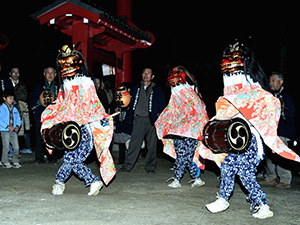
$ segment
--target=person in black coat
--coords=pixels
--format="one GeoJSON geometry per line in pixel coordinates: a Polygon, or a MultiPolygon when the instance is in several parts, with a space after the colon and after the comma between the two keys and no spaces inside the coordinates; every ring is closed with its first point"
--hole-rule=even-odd
{"type": "MultiPolygon", "coordinates": [[[[127,113],[129,112],[129,106],[125,107],[121,107],[116,103],[118,102],[114,101],[111,108],[111,112],[120,112],[118,113],[120,114],[115,117],[114,118],[115,129],[114,136],[114,143],[119,145],[119,163],[117,164],[123,164],[125,160],[125,157],[128,146],[129,145],[132,131],[132,126],[129,126],[127,113]]],[[[126,89],[126,91],[130,92],[132,84],[128,82],[124,82],[119,86],[126,89]]]]}
{"type": "MultiPolygon", "coordinates": [[[[282,74],[274,71],[270,77],[270,84],[269,82],[270,89],[274,96],[280,100],[281,106],[281,114],[278,126],[277,133],[278,135],[285,144],[288,145],[288,142],[294,141],[296,136],[295,131],[295,112],[296,110],[294,102],[292,98],[286,91],[283,85],[284,81],[284,78],[282,74]]],[[[292,174],[289,168],[287,168],[288,164],[286,160],[271,153],[272,152],[267,152],[266,157],[266,165],[265,167],[266,171],[265,176],[265,180],[259,183],[263,185],[274,185],[279,188],[290,188],[291,186],[292,174]],[[275,170],[277,166],[277,175],[275,170]]]]}
{"type": "Polygon", "coordinates": [[[128,123],[132,126],[132,130],[131,139],[128,151],[125,157],[125,160],[122,167],[120,171],[128,172],[132,170],[138,158],[143,140],[146,138],[147,148],[147,152],[145,160],[145,169],[147,173],[153,173],[155,172],[157,157],[157,137],[155,128],[154,124],[160,114],[164,109],[166,105],[164,95],[162,89],[153,82],[154,76],[152,73],[152,69],[148,68],[144,68],[142,75],[142,81],[133,87],[130,92],[131,97],[131,101],[129,106],[129,110],[126,114],[126,118],[128,115],[128,123]]]}
{"type": "MultiPolygon", "coordinates": [[[[43,105],[40,100],[40,96],[43,91],[50,91],[52,92],[54,96],[54,101],[57,97],[57,96],[59,88],[55,81],[55,78],[57,74],[55,69],[51,67],[49,67],[44,69],[44,78],[43,82],[36,85],[33,91],[30,96],[32,110],[33,110],[35,124],[36,144],[36,150],[35,159],[37,164],[41,164],[44,163],[45,148],[42,144],[42,139],[40,131],[41,127],[41,115],[44,110],[45,110],[46,106],[43,105]]],[[[47,155],[50,163],[55,163],[57,159],[58,158],[54,155],[50,156],[51,155],[47,155]]]]}

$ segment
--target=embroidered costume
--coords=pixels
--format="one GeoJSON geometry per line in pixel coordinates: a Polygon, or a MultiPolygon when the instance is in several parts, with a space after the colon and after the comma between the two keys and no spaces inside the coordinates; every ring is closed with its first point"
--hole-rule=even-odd
{"type": "Polygon", "coordinates": [[[187,76],[191,76],[185,68],[181,67],[175,67],[170,73],[168,80],[171,87],[171,96],[168,104],[157,120],[155,124],[157,132],[158,138],[161,139],[164,145],[164,153],[165,153],[175,159],[175,174],[174,181],[168,186],[175,188],[180,186],[180,181],[184,173],[186,167],[188,167],[191,175],[195,181],[192,186],[201,186],[205,184],[200,178],[200,168],[204,170],[204,164],[200,161],[198,152],[196,148],[203,144],[201,143],[202,137],[202,130],[208,119],[207,113],[203,101],[195,91],[193,86],[187,83],[186,80],[191,81],[188,83],[194,84],[192,80],[187,76]]]}
{"type": "Polygon", "coordinates": [[[91,190],[89,194],[97,194],[103,185],[92,172],[83,162],[87,157],[95,145],[97,156],[100,163],[100,173],[104,182],[108,184],[114,176],[116,172],[113,160],[108,148],[112,139],[113,131],[113,123],[112,118],[103,120],[107,115],[99,99],[98,99],[93,80],[88,75],[83,56],[79,52],[64,46],[65,51],[58,56],[58,61],[59,67],[63,81],[62,87],[61,87],[56,100],[44,110],[41,118],[42,124],[42,130],[50,128],[57,124],[72,121],[76,122],[80,127],[82,133],[81,137],[81,141],[78,148],[70,153],[66,151],[63,160],[63,164],[56,174],[57,182],[54,187],[59,189],[58,193],[62,194],[64,187],[64,183],[70,175],[71,171],[75,172],[78,176],[84,180],[86,185],[91,185],[91,190]]]}
{"type": "Polygon", "coordinates": [[[262,141],[275,152],[281,156],[293,160],[300,161],[300,157],[287,147],[284,144],[277,135],[277,127],[280,115],[280,104],[277,98],[273,97],[272,94],[264,90],[266,83],[264,82],[265,76],[262,70],[254,57],[253,53],[247,47],[237,44],[225,49],[221,66],[223,75],[224,87],[224,96],[220,97],[216,104],[216,115],[214,119],[223,120],[239,117],[246,121],[250,127],[252,135],[251,144],[247,151],[241,154],[227,153],[214,154],[203,146],[199,149],[200,155],[204,158],[214,160],[220,167],[222,180],[220,186],[220,191],[215,202],[205,205],[210,212],[215,213],[226,210],[229,206],[228,200],[233,190],[235,175],[239,175],[242,183],[249,193],[247,199],[251,204],[250,211],[255,212],[252,216],[262,219],[273,216],[265,199],[266,195],[261,191],[260,186],[255,177],[256,167],[264,157],[264,153],[262,141]]]}

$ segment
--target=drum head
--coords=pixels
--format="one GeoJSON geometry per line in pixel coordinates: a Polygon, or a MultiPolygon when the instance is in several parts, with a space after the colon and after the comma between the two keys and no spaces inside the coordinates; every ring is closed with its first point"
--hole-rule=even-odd
{"type": "Polygon", "coordinates": [[[66,151],[72,151],[76,149],[79,145],[81,141],[81,130],[79,126],[76,122],[72,122],[72,121],[66,123],[62,131],[62,137],[61,135],[62,140],[62,144],[66,151]]]}
{"type": "Polygon", "coordinates": [[[203,130],[203,144],[208,148],[214,153],[216,154],[223,153],[229,153],[229,147],[227,141],[227,133],[226,135],[228,124],[232,121],[230,120],[210,120],[212,121],[208,121],[203,130]]]}
{"type": "Polygon", "coordinates": [[[229,147],[229,152],[239,154],[243,153],[249,148],[251,141],[252,136],[251,133],[250,128],[246,121],[240,118],[234,118],[230,123],[228,126],[227,138],[229,147]]]}

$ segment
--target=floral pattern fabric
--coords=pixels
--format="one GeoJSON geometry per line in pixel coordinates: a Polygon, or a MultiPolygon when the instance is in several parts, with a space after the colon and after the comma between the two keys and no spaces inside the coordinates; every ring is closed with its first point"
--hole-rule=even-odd
{"type": "Polygon", "coordinates": [[[42,114],[41,120],[42,124],[42,130],[63,122],[74,121],[80,125],[91,124],[93,135],[94,143],[98,159],[101,163],[100,168],[100,173],[104,182],[108,184],[115,175],[116,171],[112,157],[108,149],[112,139],[113,133],[113,122],[112,118],[108,119],[108,122],[103,125],[98,121],[102,120],[109,115],[105,113],[105,110],[97,96],[93,81],[89,77],[81,76],[75,76],[75,78],[70,80],[65,80],[63,86],[59,91],[57,99],[50,105],[46,108],[42,114]]]}
{"type": "MultiPolygon", "coordinates": [[[[280,101],[270,93],[255,85],[245,85],[242,87],[233,87],[235,88],[225,87],[224,92],[225,95],[219,98],[216,104],[216,119],[227,119],[232,118],[239,113],[240,113],[256,128],[266,145],[279,155],[288,159],[300,162],[300,157],[293,151],[286,146],[277,135],[277,128],[280,116],[280,101]]],[[[199,150],[199,153],[202,157],[213,160],[220,166],[227,154],[226,153],[220,154],[213,154],[206,148],[202,146],[199,150]]]]}
{"type": "MultiPolygon", "coordinates": [[[[186,137],[195,139],[200,140],[197,146],[197,148],[202,145],[202,131],[208,119],[207,113],[204,104],[196,93],[193,89],[193,87],[187,84],[183,84],[172,88],[172,93],[168,105],[160,115],[155,124],[156,129],[157,133],[159,139],[161,139],[164,145],[164,152],[171,157],[176,158],[176,153],[174,149],[173,139],[169,136],[172,135],[183,137],[186,137]]],[[[194,161],[200,169],[204,169],[204,165],[199,159],[199,154],[196,150],[194,156],[194,161]]]]}
{"type": "Polygon", "coordinates": [[[247,197],[257,205],[261,206],[266,203],[264,199],[265,199],[265,193],[261,190],[260,185],[257,181],[255,173],[256,173],[258,164],[261,162],[262,158],[257,158],[258,148],[257,141],[255,135],[252,135],[251,144],[249,148],[245,153],[241,154],[228,154],[222,163],[220,168],[222,180],[221,180],[219,196],[223,198],[228,201],[234,189],[235,181],[235,176],[238,175],[242,183],[245,188],[249,193],[247,197]]]}
{"type": "Polygon", "coordinates": [[[82,135],[82,139],[80,144],[78,148],[74,151],[67,152],[67,151],[64,153],[63,162],[56,175],[56,177],[60,182],[65,183],[73,171],[79,178],[83,179],[86,185],[89,185],[98,179],[87,166],[83,163],[89,155],[93,148],[93,140],[92,133],[88,126],[90,125],[82,125],[81,127],[82,135]]]}
{"type": "Polygon", "coordinates": [[[50,128],[56,124],[69,121],[74,121],[81,125],[100,120],[107,116],[103,107],[100,101],[97,96],[94,86],[93,82],[91,78],[85,77],[77,77],[71,80],[64,81],[63,88],[60,89],[57,99],[50,105],[45,109],[42,115],[41,119],[42,125],[42,129],[50,128]]]}
{"type": "Polygon", "coordinates": [[[193,160],[194,153],[199,141],[195,139],[190,138],[187,138],[183,139],[174,139],[173,142],[175,147],[176,155],[177,156],[175,162],[174,176],[176,180],[181,181],[182,178],[185,172],[186,168],[188,168],[191,176],[194,179],[200,177],[200,170],[197,166],[193,160]]]}

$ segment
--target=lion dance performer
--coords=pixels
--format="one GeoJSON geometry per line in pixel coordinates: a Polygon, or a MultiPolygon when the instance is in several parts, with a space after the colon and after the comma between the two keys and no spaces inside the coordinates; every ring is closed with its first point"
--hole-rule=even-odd
{"type": "Polygon", "coordinates": [[[203,158],[214,160],[220,167],[222,179],[216,201],[206,205],[206,208],[213,213],[217,213],[226,210],[229,206],[229,199],[234,187],[235,175],[238,175],[243,185],[248,192],[247,201],[251,203],[250,212],[253,212],[253,217],[261,219],[272,217],[273,213],[270,209],[266,199],[266,195],[261,189],[255,175],[259,163],[263,160],[264,156],[263,142],[275,152],[281,156],[293,160],[300,161],[300,157],[297,155],[284,144],[277,135],[277,127],[280,115],[280,101],[267,91],[267,80],[265,75],[259,64],[256,60],[252,51],[247,47],[237,43],[225,49],[223,53],[223,59],[221,63],[221,72],[223,73],[224,91],[224,96],[220,97],[216,103],[216,116],[204,127],[203,142],[210,150],[203,148],[198,151],[203,158]],[[228,146],[225,148],[220,141],[220,137],[217,137],[224,126],[224,122],[231,125],[226,125],[228,133],[225,138],[228,146]]]}
{"type": "Polygon", "coordinates": [[[113,135],[113,123],[112,118],[105,118],[108,116],[97,96],[93,80],[89,74],[83,55],[73,47],[73,49],[65,45],[60,52],[57,58],[57,63],[62,83],[57,99],[45,109],[41,117],[42,127],[41,129],[47,144],[50,155],[52,151],[51,144],[47,143],[47,135],[54,136],[52,139],[52,148],[57,140],[53,140],[59,131],[54,129],[62,124],[68,124],[71,128],[61,132],[63,133],[60,139],[66,147],[62,165],[59,169],[56,175],[56,182],[53,186],[52,194],[59,195],[63,194],[65,187],[65,183],[73,171],[80,179],[84,180],[86,186],[90,186],[90,191],[87,195],[97,195],[104,184],[92,172],[83,162],[88,157],[94,145],[100,165],[100,173],[103,181],[108,184],[114,176],[116,172],[113,160],[108,149],[113,135]],[[78,129],[71,124],[78,123],[78,129]],[[79,147],[72,149],[77,142],[79,147]]]}
{"type": "Polygon", "coordinates": [[[204,164],[200,162],[198,151],[195,151],[197,147],[201,144],[202,136],[202,131],[204,126],[208,120],[208,118],[204,103],[199,92],[199,88],[196,79],[183,66],[178,66],[171,70],[168,77],[168,82],[171,87],[171,96],[168,105],[160,115],[155,124],[157,132],[158,138],[161,139],[164,145],[164,152],[175,159],[174,179],[168,186],[172,188],[177,188],[181,187],[180,181],[184,174],[186,166],[188,167],[192,178],[192,187],[198,187],[202,186],[206,183],[200,179],[200,168],[204,170],[204,164]]]}

